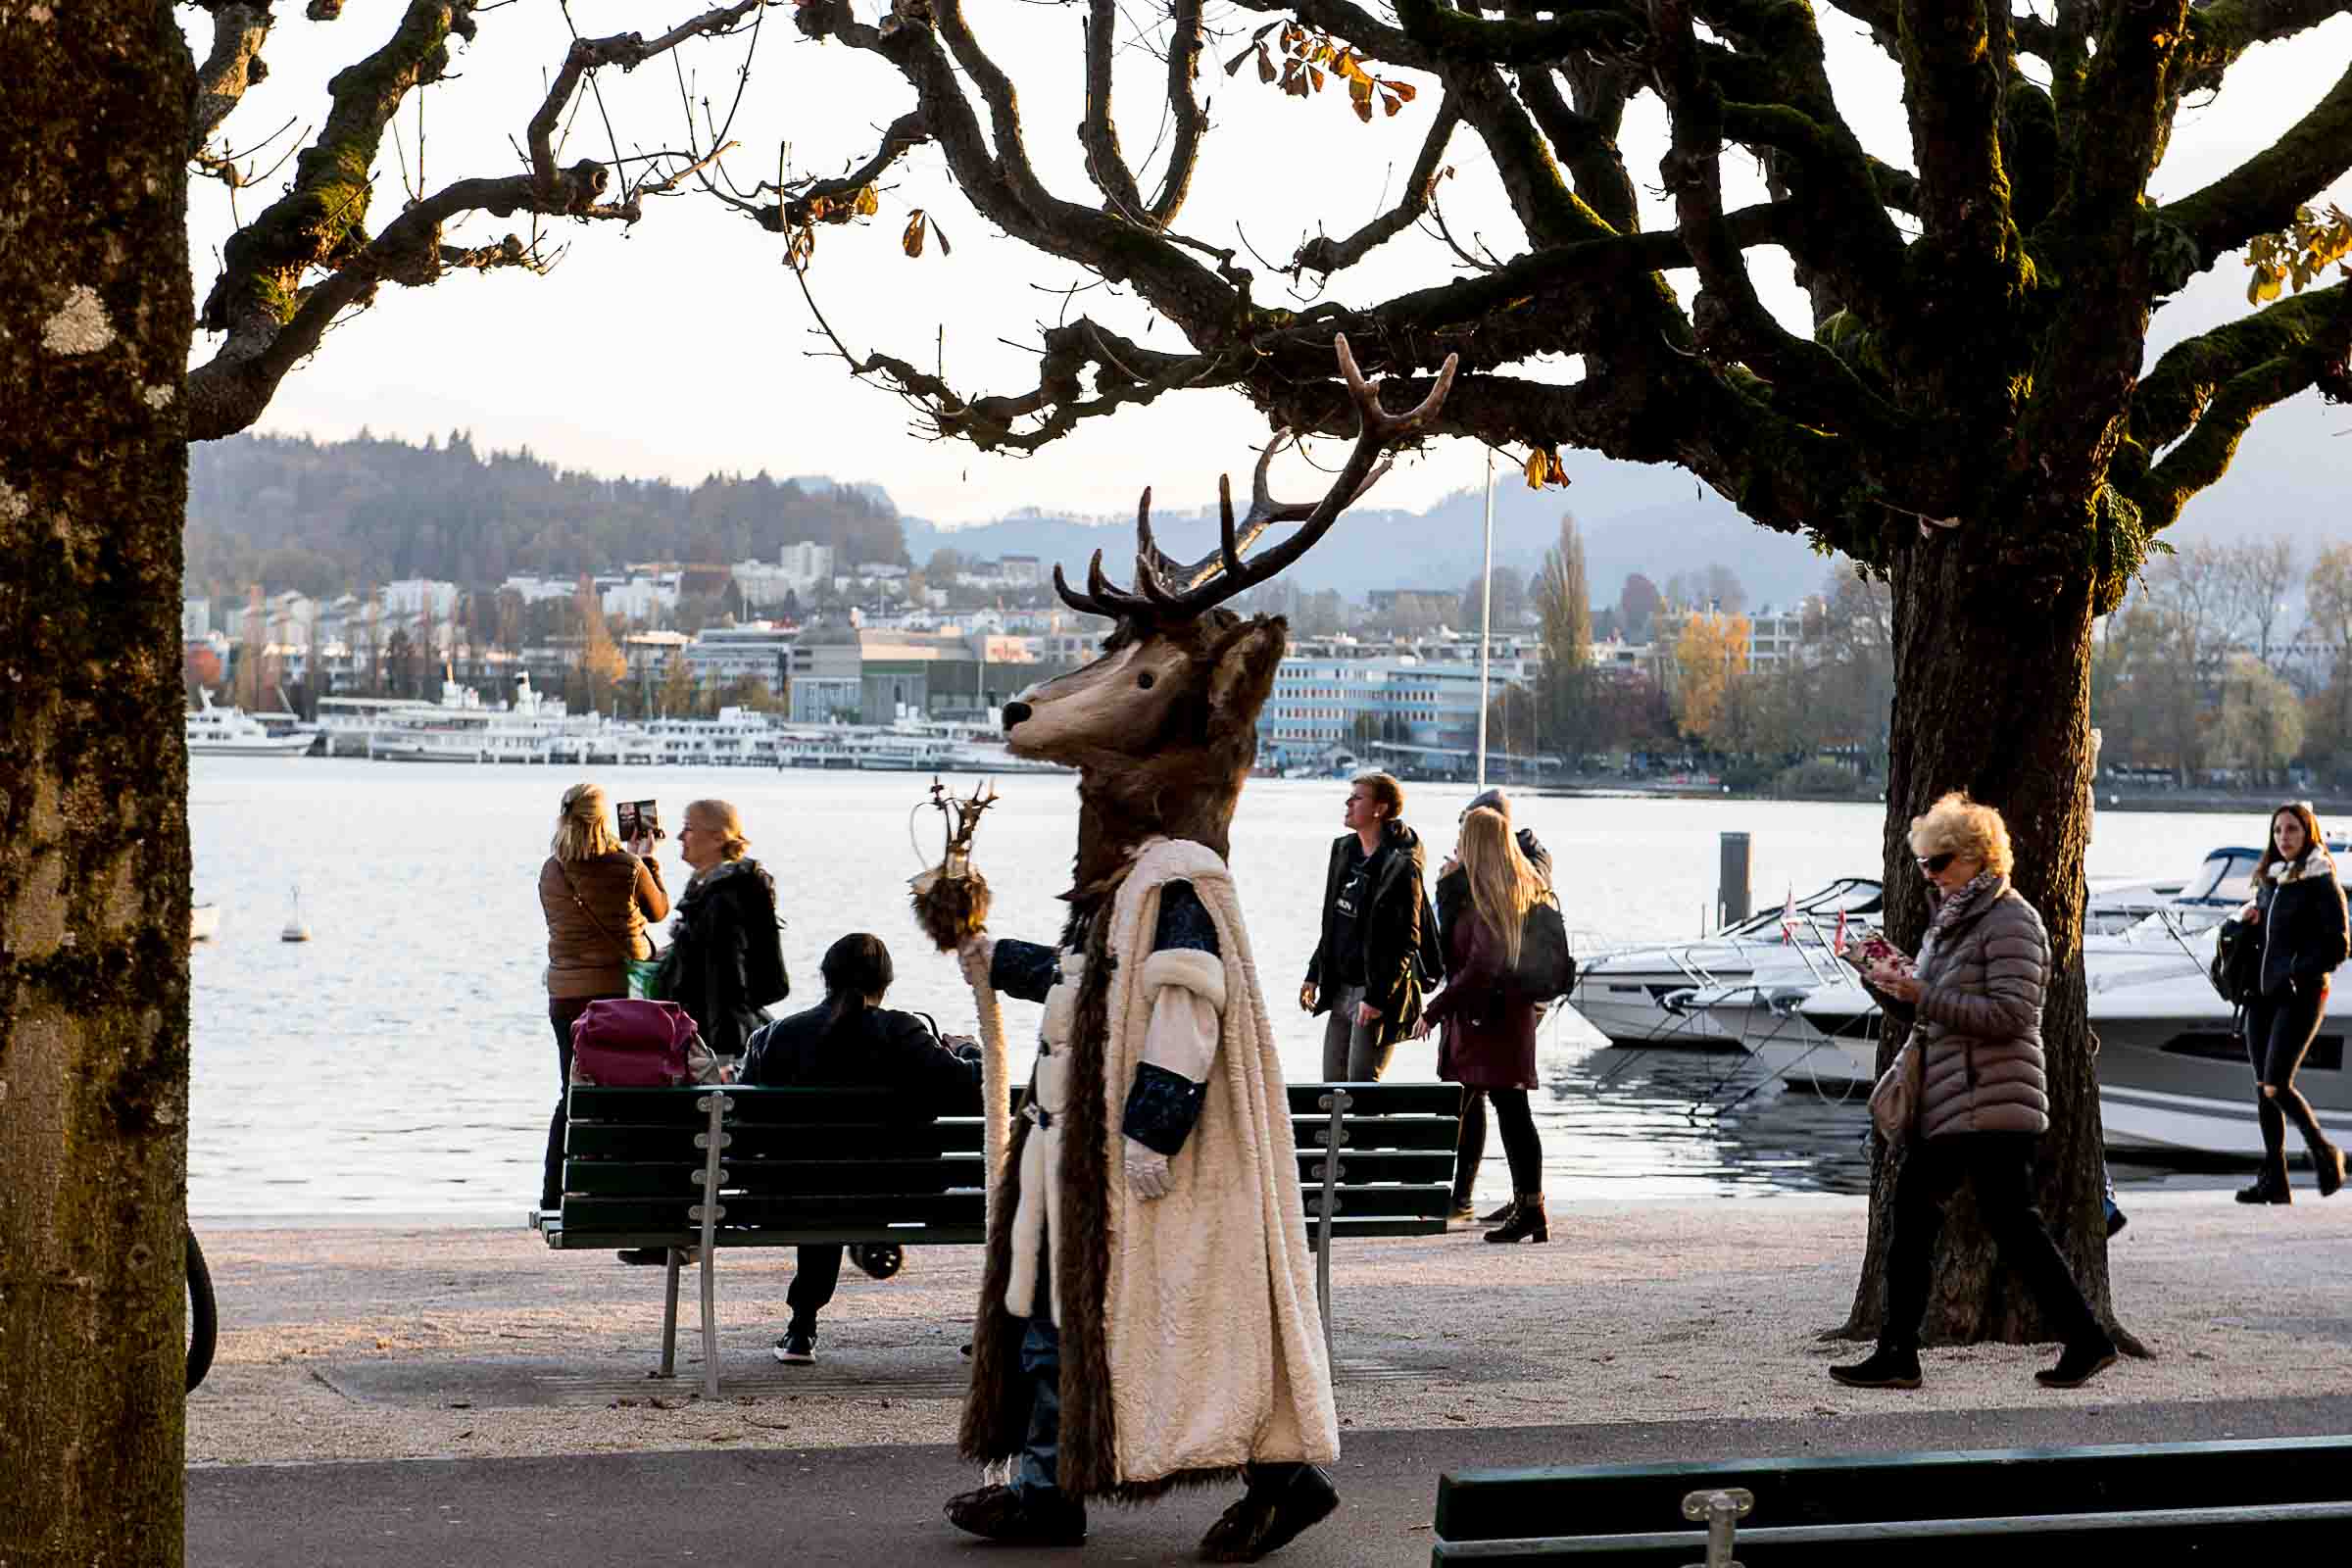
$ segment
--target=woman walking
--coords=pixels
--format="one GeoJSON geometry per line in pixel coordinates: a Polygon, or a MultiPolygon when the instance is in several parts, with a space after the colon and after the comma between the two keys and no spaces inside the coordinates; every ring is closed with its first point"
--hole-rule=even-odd
{"type": "Polygon", "coordinates": [[[1467,813],[1461,824],[1460,857],[1467,883],[1468,907],[1443,931],[1449,981],[1425,1008],[1414,1032],[1417,1039],[1439,1022],[1445,1029],[1439,1052],[1438,1076],[1488,1096],[1512,1177],[1514,1203],[1499,1227],[1486,1234],[1488,1243],[1547,1242],[1541,1143],[1533,1123],[1527,1093],[1535,1087],[1536,1005],[1516,995],[1508,982],[1518,961],[1527,912],[1537,902],[1550,898],[1542,875],[1525,858],[1501,812],[1483,807],[1467,813]]]}
{"type": "Polygon", "coordinates": [[[693,874],[678,901],[670,955],[662,970],[669,997],[691,1015],[704,1044],[724,1059],[740,1058],[752,1032],[770,1019],[764,1008],[789,995],[772,877],[747,854],[750,843],[733,804],[702,799],[687,805],[678,835],[680,853],[693,874]]]}
{"type": "Polygon", "coordinates": [[[2294,1086],[2294,1077],[2324,1019],[2332,972],[2347,956],[2347,911],[2337,873],[2309,804],[2293,803],[2278,808],[2272,818],[2270,841],[2257,867],[2255,899],[2239,911],[2240,922],[2259,925],[2263,936],[2259,998],[2246,1007],[2244,1024],[2247,1052],[2257,1082],[2257,1111],[2265,1149],[2257,1182],[2235,1195],[2240,1203],[2290,1203],[2283,1145],[2285,1121],[2293,1119],[2310,1152],[2321,1197],[2332,1196],[2345,1182],[2345,1155],[2325,1137],[2310,1104],[2294,1086]]]}
{"type": "Polygon", "coordinates": [[[1980,1216],[2006,1262],[2022,1273],[2064,1339],[2061,1359],[2035,1376],[2046,1387],[2077,1388],[2115,1362],[2117,1348],[2078,1287],[2034,1202],[2032,1169],[2037,1142],[2048,1127],[2048,1100],[2039,1026],[2052,958],[2043,921],[2009,882],[2013,851],[1999,811],[1953,792],[1911,823],[1910,844],[1935,907],[1913,973],[1883,963],[1868,978],[1892,1004],[1908,1004],[1916,1018],[1905,1051],[1923,1053],[1917,1117],[1896,1178],[1882,1332],[1876,1351],[1862,1362],[1830,1368],[1835,1381],[1859,1388],[1916,1388],[1920,1385],[1919,1337],[1927,1306],[1932,1259],[1947,1201],[1965,1180],[1974,1190],[1980,1216]]]}
{"type": "Polygon", "coordinates": [[[560,1207],[566,1121],[565,1097],[570,1076],[572,1026],[592,1001],[626,998],[626,959],[651,957],[654,952],[646,928],[670,912],[651,836],[640,836],[624,847],[618,840],[604,791],[594,783],[580,783],[564,792],[550,855],[539,875],[539,892],[547,928],[549,1015],[559,1050],[559,1093],[546,1150],[540,1206],[543,1211],[560,1207]]]}

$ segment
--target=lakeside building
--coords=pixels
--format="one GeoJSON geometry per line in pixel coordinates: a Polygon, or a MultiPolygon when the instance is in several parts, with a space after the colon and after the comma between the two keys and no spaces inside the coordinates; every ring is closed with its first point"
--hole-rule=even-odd
{"type": "Polygon", "coordinates": [[[698,686],[714,689],[747,679],[762,679],[772,690],[781,692],[793,676],[793,653],[802,630],[792,623],[761,620],[736,626],[707,627],[683,647],[683,657],[698,686]]]}
{"type": "Polygon", "coordinates": [[[789,710],[793,723],[850,722],[888,723],[899,717],[981,717],[1025,687],[1074,668],[1096,656],[1100,635],[1068,633],[1040,638],[947,624],[932,629],[854,623],[843,619],[804,631],[794,651],[789,710]]]}
{"type": "MultiPolygon", "coordinates": [[[[1363,658],[1338,657],[1326,649],[1294,648],[1277,668],[1275,686],[1257,721],[1261,760],[1276,768],[1313,761],[1331,753],[1375,742],[1449,750],[1475,749],[1480,710],[1480,673],[1475,652],[1467,659],[1427,660],[1413,655],[1363,658]]],[[[1489,698],[1529,679],[1542,661],[1522,658],[1489,664],[1489,698]]]]}

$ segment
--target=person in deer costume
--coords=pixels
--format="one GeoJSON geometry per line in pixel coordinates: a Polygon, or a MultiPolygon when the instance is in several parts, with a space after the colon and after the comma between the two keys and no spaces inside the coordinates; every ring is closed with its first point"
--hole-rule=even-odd
{"type": "Polygon", "coordinates": [[[1110,587],[1096,556],[1083,595],[1054,573],[1065,602],[1117,621],[1095,663],[1026,691],[1003,712],[1008,749],[1081,770],[1079,832],[1069,916],[1057,946],[969,937],[960,954],[974,981],[1045,1005],[1035,1069],[996,1186],[960,1451],[1010,1475],[950,1499],[946,1514],[961,1530],[1004,1543],[1073,1545],[1085,1541],[1089,1500],[1140,1502],[1181,1488],[1246,1481],[1246,1490],[1201,1542],[1205,1561],[1254,1562],[1333,1512],[1339,1497],[1321,1465],[1338,1457],[1338,1425],[1315,1296],[1283,1072],[1226,857],[1231,816],[1255,756],[1255,723],[1287,646],[1287,622],[1215,608],[1299,557],[1385,469],[1381,451],[1425,426],[1451,386],[1450,359],[1424,402],[1402,416],[1386,413],[1340,339],[1338,360],[1363,420],[1355,450],[1321,502],[1281,506],[1265,490],[1274,442],[1259,461],[1252,508],[1239,527],[1223,482],[1221,550],[1189,567],[1160,555],[1151,539],[1148,490],[1140,510],[1136,591],[1110,587]],[[1300,521],[1294,536],[1245,564],[1242,552],[1273,521],[1300,521]]]}

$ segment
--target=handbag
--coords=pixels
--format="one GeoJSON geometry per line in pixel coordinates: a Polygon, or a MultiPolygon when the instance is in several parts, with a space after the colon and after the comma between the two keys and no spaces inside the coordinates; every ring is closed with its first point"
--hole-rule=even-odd
{"type": "Polygon", "coordinates": [[[589,1003],[571,1028],[574,1077],[599,1086],[632,1088],[669,1087],[687,1084],[696,1077],[689,1060],[689,1049],[700,1042],[693,1020],[680,1006],[668,1002],[634,1000],[600,1000],[589,1003]]]}
{"type": "Polygon", "coordinates": [[[1871,1092],[1867,1104],[1876,1130],[1890,1145],[1900,1142],[1917,1123],[1924,1083],[1924,1056],[1914,1042],[1907,1041],[1871,1092]]]}

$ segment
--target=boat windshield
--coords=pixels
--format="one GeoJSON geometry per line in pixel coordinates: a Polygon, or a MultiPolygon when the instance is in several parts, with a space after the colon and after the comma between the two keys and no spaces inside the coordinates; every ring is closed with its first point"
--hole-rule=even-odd
{"type": "Polygon", "coordinates": [[[2225,847],[2211,852],[2197,872],[2183,889],[2180,900],[2184,903],[2240,904],[2252,895],[2252,876],[2261,857],[2258,850],[2242,847],[2225,847]]]}
{"type": "Polygon", "coordinates": [[[1791,911],[1799,918],[1810,915],[1835,919],[1838,914],[1863,915],[1879,913],[1883,906],[1883,887],[1877,879],[1842,878],[1816,892],[1786,905],[1767,907],[1746,920],[1730,927],[1718,935],[1731,937],[1763,934],[1778,935],[1780,924],[1791,911]]]}

